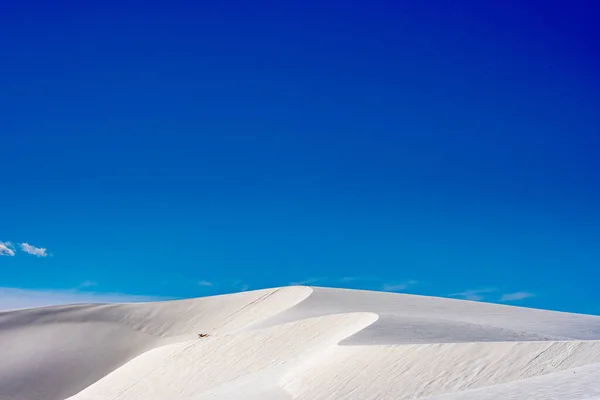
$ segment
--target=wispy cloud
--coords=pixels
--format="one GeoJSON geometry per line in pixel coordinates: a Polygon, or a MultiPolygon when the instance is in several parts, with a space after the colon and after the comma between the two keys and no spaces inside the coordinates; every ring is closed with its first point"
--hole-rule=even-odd
{"type": "Polygon", "coordinates": [[[310,278],[299,281],[291,282],[290,281],[289,285],[296,286],[300,286],[312,284],[321,281],[323,281],[327,278],[317,277],[315,278],[310,278]]]}
{"type": "Polygon", "coordinates": [[[249,289],[249,285],[240,280],[233,282],[233,287],[242,292],[245,291],[247,291],[249,289]]]}
{"type": "Polygon", "coordinates": [[[93,303],[126,303],[165,300],[164,298],[145,296],[129,295],[117,293],[98,293],[80,292],[76,290],[36,290],[0,287],[0,310],[11,310],[58,305],[72,304],[93,303]]]}
{"type": "Polygon", "coordinates": [[[375,275],[363,275],[359,276],[347,276],[337,279],[336,283],[342,285],[346,287],[350,286],[376,290],[381,288],[382,279],[383,278],[375,275]]]}
{"type": "Polygon", "coordinates": [[[467,290],[462,292],[450,294],[451,297],[456,297],[468,300],[475,301],[479,301],[483,300],[491,293],[496,292],[496,289],[490,288],[484,288],[482,289],[475,289],[467,290]]]}
{"type": "Polygon", "coordinates": [[[477,289],[467,290],[463,292],[455,293],[449,295],[452,297],[456,297],[468,300],[477,301],[488,300],[504,302],[516,301],[536,296],[533,293],[522,291],[510,293],[498,293],[499,291],[494,288],[483,288],[481,289],[477,289]]]}
{"type": "Polygon", "coordinates": [[[536,295],[535,294],[527,292],[516,292],[512,293],[506,293],[501,296],[500,301],[502,302],[506,302],[522,300],[528,298],[534,297],[536,295]]]}
{"type": "Polygon", "coordinates": [[[382,289],[384,291],[394,292],[406,290],[408,288],[418,283],[416,280],[411,280],[407,281],[398,283],[387,283],[383,284],[382,289]]]}
{"type": "Polygon", "coordinates": [[[15,251],[13,246],[11,242],[1,242],[0,240],[0,256],[15,256],[15,251]]]}
{"type": "Polygon", "coordinates": [[[197,282],[198,286],[206,287],[210,287],[213,286],[213,283],[209,281],[205,280],[202,280],[197,282]]]}
{"type": "Polygon", "coordinates": [[[87,280],[78,285],[77,288],[87,288],[91,287],[99,285],[98,284],[98,283],[94,281],[87,280]]]}
{"type": "Polygon", "coordinates": [[[36,247],[31,245],[27,243],[20,243],[21,250],[29,254],[34,255],[38,257],[47,257],[48,255],[47,250],[46,248],[36,247]]]}

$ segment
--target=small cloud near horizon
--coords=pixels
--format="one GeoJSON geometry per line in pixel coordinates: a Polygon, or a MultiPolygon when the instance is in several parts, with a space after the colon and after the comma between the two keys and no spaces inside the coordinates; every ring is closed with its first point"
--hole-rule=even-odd
{"type": "Polygon", "coordinates": [[[535,297],[535,294],[527,292],[516,292],[514,293],[506,293],[501,296],[500,301],[503,302],[515,301],[522,300],[528,298],[535,297]]]}
{"type": "Polygon", "coordinates": [[[249,289],[249,285],[244,283],[242,280],[237,280],[239,281],[235,281],[232,286],[236,288],[240,291],[243,292],[248,290],[249,289]]]}
{"type": "Polygon", "coordinates": [[[418,281],[414,280],[410,280],[405,282],[399,283],[387,283],[383,284],[382,289],[384,291],[393,292],[405,290],[405,289],[418,283],[418,281]]]}
{"type": "Polygon", "coordinates": [[[94,281],[87,280],[78,285],[77,288],[84,288],[96,286],[98,285],[98,283],[94,281]]]}
{"type": "Polygon", "coordinates": [[[312,283],[314,283],[325,280],[327,278],[310,278],[300,281],[290,282],[289,285],[294,286],[299,286],[308,285],[312,283]]]}
{"type": "Polygon", "coordinates": [[[15,256],[15,252],[14,247],[11,242],[1,242],[0,240],[0,256],[11,256],[9,257],[15,256]]]}
{"type": "Polygon", "coordinates": [[[482,289],[476,289],[468,290],[461,292],[451,294],[448,296],[454,297],[458,297],[467,300],[476,301],[480,301],[486,298],[487,295],[491,293],[496,292],[496,289],[490,288],[484,288],[482,289]]]}
{"type": "Polygon", "coordinates": [[[26,253],[37,256],[38,257],[47,257],[48,255],[47,250],[46,248],[36,247],[24,242],[25,243],[20,243],[21,250],[26,253]]]}
{"type": "Polygon", "coordinates": [[[198,286],[206,287],[210,287],[213,286],[213,283],[209,281],[205,280],[202,280],[197,282],[198,286]]]}
{"type": "Polygon", "coordinates": [[[82,292],[75,290],[61,290],[43,289],[39,290],[15,288],[0,287],[0,310],[4,311],[40,307],[60,305],[91,303],[128,303],[143,302],[165,300],[165,298],[149,296],[130,295],[119,293],[104,293],[82,292]]]}
{"type": "Polygon", "coordinates": [[[338,282],[342,283],[359,282],[369,282],[373,283],[376,282],[380,282],[382,281],[382,277],[374,275],[362,275],[358,276],[346,276],[339,279],[338,278],[338,282]]]}

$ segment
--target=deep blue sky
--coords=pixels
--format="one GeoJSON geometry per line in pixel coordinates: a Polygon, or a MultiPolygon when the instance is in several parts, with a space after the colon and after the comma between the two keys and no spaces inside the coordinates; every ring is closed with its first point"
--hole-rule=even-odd
{"type": "Polygon", "coordinates": [[[183,297],[283,285],[308,280],[318,285],[397,290],[443,296],[452,295],[498,301],[503,296],[521,292],[534,295],[511,304],[600,314],[600,34],[597,26],[600,10],[594,1],[508,1],[270,2],[254,1],[137,3],[111,0],[97,3],[8,1],[0,6],[0,240],[47,248],[51,257],[36,257],[17,250],[15,257],[0,257],[0,287],[183,297]]]}

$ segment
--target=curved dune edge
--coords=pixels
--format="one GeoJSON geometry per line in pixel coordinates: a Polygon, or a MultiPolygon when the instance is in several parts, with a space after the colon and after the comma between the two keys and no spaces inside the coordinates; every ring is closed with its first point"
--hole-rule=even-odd
{"type": "Polygon", "coordinates": [[[197,338],[198,333],[224,334],[241,330],[252,324],[281,312],[310,296],[312,289],[307,287],[288,287],[271,289],[194,299],[151,303],[96,305],[73,305],[21,310],[0,313],[0,400],[62,400],[83,390],[141,354],[152,349],[170,344],[197,338]]]}
{"type": "Polygon", "coordinates": [[[155,303],[57,307],[0,314],[0,352],[9,361],[0,366],[0,400],[101,400],[155,400],[261,399],[268,400],[315,399],[402,399],[425,398],[440,400],[509,398],[590,399],[600,394],[600,327],[600,317],[561,313],[419,296],[298,286],[272,289],[195,299],[155,303]],[[536,391],[548,394],[567,393],[566,397],[536,397],[530,393],[536,391]],[[543,390],[560,384],[563,390],[543,390]],[[209,336],[198,339],[199,332],[209,336]]]}
{"type": "Polygon", "coordinates": [[[377,320],[377,315],[370,313],[354,313],[319,317],[288,323],[265,329],[209,337],[204,340],[197,340],[168,345],[151,350],[137,357],[70,399],[72,400],[95,399],[156,399],[183,398],[204,395],[211,395],[213,390],[219,391],[221,385],[228,385],[249,375],[258,374],[271,374],[274,378],[297,363],[304,363],[314,356],[331,348],[344,338],[365,327],[377,320]],[[168,382],[168,385],[160,386],[156,382],[168,382]]]}

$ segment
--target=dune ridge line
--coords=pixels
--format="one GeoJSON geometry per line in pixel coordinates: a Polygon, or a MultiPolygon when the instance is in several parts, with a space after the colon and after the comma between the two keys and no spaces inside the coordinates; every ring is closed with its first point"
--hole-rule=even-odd
{"type": "Polygon", "coordinates": [[[0,400],[189,399],[409,399],[420,398],[459,399],[492,398],[503,391],[517,398],[571,399],[586,399],[600,395],[600,317],[555,312],[431,297],[300,286],[286,287],[193,299],[151,303],[56,307],[0,313],[0,352],[9,362],[0,366],[0,400]],[[557,387],[546,391],[543,383],[557,387]]]}

